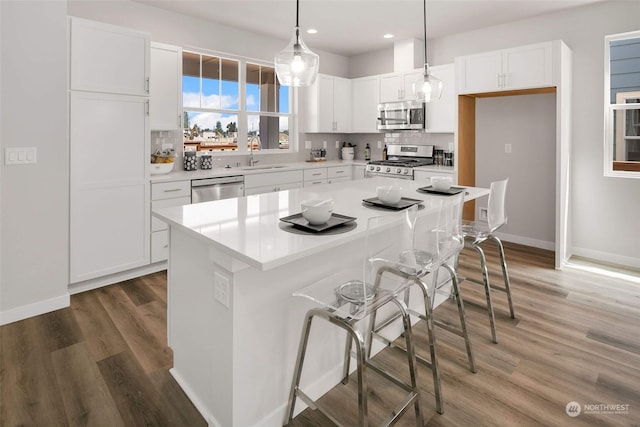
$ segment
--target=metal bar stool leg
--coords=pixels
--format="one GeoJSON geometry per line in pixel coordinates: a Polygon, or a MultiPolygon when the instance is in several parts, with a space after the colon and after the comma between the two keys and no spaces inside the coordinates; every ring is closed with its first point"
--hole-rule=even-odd
{"type": "Polygon", "coordinates": [[[470,340],[466,323],[466,318],[463,301],[460,292],[460,287],[457,279],[457,275],[453,267],[445,263],[443,266],[450,274],[452,278],[452,286],[454,294],[454,297],[457,303],[461,327],[462,332],[467,352],[469,364],[471,372],[476,373],[476,368],[470,340]]]}
{"type": "MultiPolygon", "coordinates": [[[[417,364],[415,354],[415,349],[413,344],[412,329],[410,316],[408,313],[404,313],[402,317],[403,318],[405,343],[407,350],[407,355],[412,389],[416,391],[418,390],[417,369],[417,364]]],[[[418,427],[423,426],[423,416],[419,392],[414,404],[415,410],[416,422],[418,427]]]]}
{"type": "Polygon", "coordinates": [[[492,301],[491,296],[489,280],[488,271],[486,263],[486,258],[484,252],[480,246],[476,244],[472,244],[473,248],[477,251],[479,255],[485,291],[486,300],[487,304],[487,308],[489,313],[490,324],[492,337],[492,341],[497,344],[497,336],[495,323],[495,319],[492,301]]]}
{"type": "Polygon", "coordinates": [[[436,410],[439,414],[443,414],[443,400],[441,386],[440,374],[436,348],[434,324],[433,319],[430,299],[426,290],[427,288],[425,284],[420,287],[424,290],[425,310],[425,321],[428,334],[429,346],[431,361],[431,367],[434,385],[434,393],[436,401],[436,410]]]}
{"type": "Polygon", "coordinates": [[[515,320],[515,313],[512,298],[510,284],[507,267],[505,255],[503,245],[501,240],[497,237],[491,234],[490,239],[494,241],[498,247],[503,275],[505,287],[506,292],[509,306],[510,313],[510,317],[515,320]]]}
{"type": "Polygon", "coordinates": [[[342,384],[347,385],[349,378],[350,362],[351,358],[352,337],[348,332],[346,335],[345,349],[343,365],[343,375],[342,384]]]}
{"type": "Polygon", "coordinates": [[[313,312],[309,312],[306,316],[305,323],[301,334],[301,338],[297,356],[288,404],[288,414],[287,423],[291,423],[293,416],[297,394],[296,393],[299,387],[304,359],[305,357],[310,331],[314,314],[313,312]]]}

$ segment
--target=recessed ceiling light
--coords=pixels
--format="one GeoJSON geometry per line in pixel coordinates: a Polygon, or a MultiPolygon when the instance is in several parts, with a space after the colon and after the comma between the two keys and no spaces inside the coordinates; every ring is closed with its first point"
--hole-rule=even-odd
{"type": "Polygon", "coordinates": [[[385,39],[389,39],[394,37],[394,35],[392,34],[386,33],[388,34],[384,34],[383,36],[385,39]]]}
{"type": "Polygon", "coordinates": [[[307,30],[307,33],[310,34],[316,34],[318,31],[315,29],[311,28],[307,30]]]}

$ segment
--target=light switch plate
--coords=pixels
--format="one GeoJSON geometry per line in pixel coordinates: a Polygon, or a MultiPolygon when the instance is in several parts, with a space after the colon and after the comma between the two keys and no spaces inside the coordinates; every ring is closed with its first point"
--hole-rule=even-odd
{"type": "Polygon", "coordinates": [[[37,147],[6,147],[5,150],[5,165],[16,165],[33,164],[37,163],[37,147]]]}
{"type": "Polygon", "coordinates": [[[311,141],[307,140],[306,142],[305,140],[305,149],[311,149],[312,144],[311,141]]]}
{"type": "Polygon", "coordinates": [[[323,141],[323,148],[326,149],[327,147],[327,141],[323,141]]]}

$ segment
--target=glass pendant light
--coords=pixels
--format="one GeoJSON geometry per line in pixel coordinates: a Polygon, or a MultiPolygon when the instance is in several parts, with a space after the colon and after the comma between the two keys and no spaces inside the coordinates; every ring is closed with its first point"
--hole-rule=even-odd
{"type": "Polygon", "coordinates": [[[311,85],[315,80],[318,73],[319,61],[319,56],[311,51],[305,44],[300,37],[299,24],[298,20],[299,16],[299,0],[296,0],[296,24],[291,42],[281,51],[275,57],[275,67],[278,80],[282,86],[293,86],[298,87],[311,85]]]}
{"type": "Polygon", "coordinates": [[[441,80],[430,74],[427,57],[427,47],[426,24],[426,0],[423,0],[424,8],[423,20],[424,36],[424,77],[422,82],[414,82],[412,86],[413,92],[417,100],[428,102],[435,100],[440,99],[442,92],[443,84],[441,80]]]}

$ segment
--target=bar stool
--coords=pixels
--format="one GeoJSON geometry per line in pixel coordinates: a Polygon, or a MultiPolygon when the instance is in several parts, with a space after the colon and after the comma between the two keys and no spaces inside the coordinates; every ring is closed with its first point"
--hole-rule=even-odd
{"type": "Polygon", "coordinates": [[[311,398],[299,387],[313,319],[320,318],[346,331],[347,335],[344,356],[342,383],[348,382],[351,347],[354,342],[358,391],[358,426],[368,426],[368,400],[367,373],[369,369],[385,378],[405,391],[406,395],[387,418],[382,425],[392,425],[403,415],[410,405],[414,405],[417,426],[424,425],[417,376],[416,362],[412,341],[411,323],[405,304],[397,297],[415,278],[397,268],[397,263],[389,261],[386,255],[398,253],[406,244],[411,235],[406,229],[408,211],[369,219],[364,244],[364,261],[359,273],[350,272],[350,277],[360,277],[344,281],[336,280],[341,276],[340,272],[297,291],[292,295],[308,298],[321,306],[310,309],[306,314],[301,336],[288,403],[287,424],[292,421],[297,397],[303,400],[309,407],[319,410],[336,425],[341,425],[320,403],[311,398]],[[359,322],[370,328],[370,314],[389,305],[397,311],[402,319],[402,331],[405,341],[410,383],[406,383],[371,359],[369,349],[371,342],[359,329],[359,322]]]}
{"type": "Polygon", "coordinates": [[[487,207],[487,222],[473,221],[464,221],[462,229],[465,240],[465,247],[473,248],[479,255],[482,274],[493,342],[498,343],[497,339],[494,310],[491,297],[491,291],[492,287],[490,286],[485,254],[480,245],[484,242],[488,240],[494,241],[498,248],[504,282],[504,287],[493,286],[492,288],[505,292],[507,296],[510,314],[511,319],[515,319],[515,313],[513,305],[510,284],[504,250],[501,240],[493,233],[507,222],[505,205],[506,193],[508,178],[503,180],[492,182],[490,188],[487,207]]]}
{"type": "MultiPolygon", "coordinates": [[[[435,201],[440,207],[431,215],[416,216],[410,219],[413,238],[411,248],[398,254],[399,262],[404,271],[416,276],[412,285],[417,285],[421,291],[424,301],[424,313],[409,308],[410,315],[416,316],[425,322],[429,342],[430,360],[416,354],[417,360],[432,369],[437,412],[443,414],[443,402],[434,325],[464,338],[470,370],[475,374],[476,368],[467,327],[463,301],[454,267],[458,256],[464,245],[464,241],[461,230],[462,209],[465,197],[461,194],[435,201]],[[433,313],[436,294],[443,294],[456,300],[460,324],[459,328],[435,319],[433,313]],[[449,275],[449,280],[440,281],[438,277],[440,269],[444,269],[449,275]],[[451,288],[445,285],[451,282],[451,288]]],[[[374,312],[374,320],[373,335],[389,345],[404,348],[383,336],[380,331],[395,319],[391,316],[377,325],[374,312]]],[[[404,293],[404,302],[408,307],[410,293],[408,288],[404,293]]]]}

